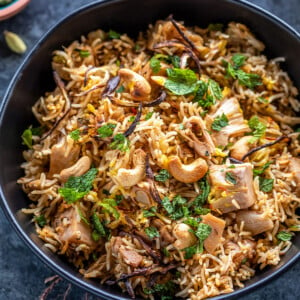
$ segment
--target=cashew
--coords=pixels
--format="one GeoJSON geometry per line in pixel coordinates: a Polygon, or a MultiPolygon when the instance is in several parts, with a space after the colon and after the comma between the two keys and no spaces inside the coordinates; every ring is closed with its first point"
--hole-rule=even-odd
{"type": "Polygon", "coordinates": [[[176,239],[176,240],[173,245],[178,249],[180,250],[184,249],[193,245],[197,242],[197,238],[196,237],[191,231],[191,227],[186,224],[182,223],[178,224],[176,224],[173,230],[173,235],[176,239]]]}
{"type": "Polygon", "coordinates": [[[90,169],[91,165],[91,159],[87,156],[83,156],[73,165],[70,167],[65,169],[60,172],[60,178],[62,182],[66,182],[70,176],[80,176],[87,172],[90,169]]]}
{"type": "Polygon", "coordinates": [[[251,140],[252,136],[245,136],[241,138],[232,146],[230,153],[231,157],[232,157],[238,160],[241,160],[244,155],[249,152],[251,145],[254,145],[249,143],[249,140],[251,140]]]}
{"type": "Polygon", "coordinates": [[[133,164],[134,168],[132,169],[127,169],[123,168],[119,169],[116,178],[117,180],[120,184],[121,185],[125,187],[129,187],[133,186],[137,184],[144,178],[145,174],[145,162],[146,154],[143,150],[139,149],[137,149],[133,154],[133,164]]]}
{"type": "Polygon", "coordinates": [[[203,177],[206,173],[208,170],[208,166],[206,162],[203,158],[199,158],[194,161],[193,163],[186,165],[182,164],[182,163],[178,156],[172,156],[169,160],[168,165],[168,169],[172,176],[176,179],[181,182],[188,183],[192,183],[197,181],[203,177]]]}
{"type": "Polygon", "coordinates": [[[51,178],[54,174],[59,174],[62,170],[71,166],[78,160],[80,150],[80,146],[76,144],[74,146],[74,141],[71,139],[66,138],[68,139],[63,138],[60,142],[52,146],[51,150],[50,161],[50,165],[49,172],[47,176],[51,178]]]}
{"type": "Polygon", "coordinates": [[[121,69],[120,69],[118,75],[119,73],[120,78],[127,82],[130,93],[130,94],[134,100],[142,101],[148,98],[149,98],[151,91],[151,87],[149,83],[144,77],[133,71],[129,69],[123,68],[121,69]]]}

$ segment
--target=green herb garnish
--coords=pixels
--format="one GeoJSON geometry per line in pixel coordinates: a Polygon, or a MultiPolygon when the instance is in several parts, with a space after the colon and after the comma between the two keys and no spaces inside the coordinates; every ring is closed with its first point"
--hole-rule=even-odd
{"type": "Polygon", "coordinates": [[[236,177],[233,173],[227,172],[225,174],[225,180],[230,183],[234,185],[237,183],[236,177]]]}
{"type": "Polygon", "coordinates": [[[264,103],[265,104],[269,103],[269,102],[266,98],[260,97],[257,98],[260,103],[264,103]]]}
{"type": "Polygon", "coordinates": [[[171,176],[169,172],[165,169],[161,169],[157,175],[154,176],[156,177],[154,177],[156,181],[160,182],[164,182],[169,179],[171,178],[171,176]]]}
{"type": "Polygon", "coordinates": [[[120,214],[116,207],[117,207],[117,203],[115,199],[108,198],[106,198],[101,201],[101,202],[97,203],[104,209],[104,211],[112,215],[115,219],[119,219],[120,215],[120,214]]]}
{"type": "Polygon", "coordinates": [[[116,149],[124,152],[129,150],[129,140],[122,134],[117,134],[113,137],[113,141],[110,145],[111,150],[112,149],[116,149]]]}
{"type": "Polygon", "coordinates": [[[81,220],[87,225],[90,225],[89,221],[86,219],[82,211],[77,207],[77,210],[81,220]]]}
{"type": "Polygon", "coordinates": [[[74,141],[78,141],[80,137],[80,130],[78,129],[74,130],[73,131],[69,133],[69,135],[74,141]]]}
{"type": "Polygon", "coordinates": [[[116,91],[116,93],[123,93],[125,90],[125,88],[122,84],[116,91]]]}
{"type": "Polygon", "coordinates": [[[97,234],[101,236],[101,237],[105,237],[107,234],[106,230],[105,229],[105,228],[101,222],[99,217],[98,216],[96,212],[94,212],[91,217],[92,223],[97,234]]]}
{"type": "Polygon", "coordinates": [[[109,30],[108,35],[109,38],[112,39],[119,39],[121,35],[121,34],[115,31],[111,30],[109,30]]]}
{"type": "Polygon", "coordinates": [[[292,233],[284,231],[279,232],[276,236],[277,238],[278,239],[282,241],[290,241],[293,235],[292,234],[292,233]]]}
{"type": "Polygon", "coordinates": [[[187,201],[188,200],[179,195],[177,195],[172,199],[172,203],[168,197],[164,197],[162,200],[162,205],[169,215],[171,219],[175,220],[179,219],[183,217],[187,217],[189,214],[190,213],[188,208],[186,205],[187,201]]]}
{"type": "Polygon", "coordinates": [[[73,49],[78,52],[80,57],[85,58],[89,56],[90,56],[91,53],[87,50],[81,49],[75,48],[77,49],[73,49]]]}
{"type": "Polygon", "coordinates": [[[265,178],[263,177],[259,177],[259,189],[264,192],[271,192],[273,188],[274,180],[274,179],[265,178]]]}
{"type": "Polygon", "coordinates": [[[145,120],[149,120],[152,116],[154,112],[148,112],[145,117],[145,120]]]}
{"type": "Polygon", "coordinates": [[[100,138],[104,138],[112,136],[114,129],[117,126],[114,124],[108,123],[98,128],[97,131],[100,138]]]}
{"type": "Polygon", "coordinates": [[[211,128],[216,131],[221,131],[223,127],[226,127],[229,123],[229,121],[225,114],[224,113],[220,116],[216,117],[212,124],[211,128]]]}
{"type": "Polygon", "coordinates": [[[254,115],[256,116],[250,117],[252,118],[248,121],[248,125],[252,131],[249,135],[253,135],[253,139],[252,137],[249,141],[249,143],[253,143],[262,137],[265,133],[267,126],[259,120],[258,116],[254,115]]]}
{"type": "Polygon", "coordinates": [[[21,136],[22,140],[23,140],[23,144],[27,146],[28,148],[32,149],[33,142],[32,137],[33,136],[41,136],[43,131],[44,130],[40,127],[36,127],[38,128],[29,128],[25,130],[24,131],[21,136]]]}
{"type": "Polygon", "coordinates": [[[226,67],[226,71],[227,77],[231,77],[234,79],[238,79],[239,84],[243,85],[251,89],[252,89],[262,84],[261,79],[261,78],[258,74],[252,73],[247,73],[240,69],[239,69],[244,63],[246,59],[246,57],[241,54],[236,54],[232,56],[232,64],[224,60],[222,64],[226,67]]]}
{"type": "Polygon", "coordinates": [[[158,60],[155,56],[151,58],[150,61],[150,66],[152,70],[153,73],[156,74],[161,70],[161,66],[159,58],[158,60]]]}
{"type": "Polygon", "coordinates": [[[156,215],[155,214],[157,210],[157,208],[153,206],[154,207],[152,207],[147,210],[143,210],[143,216],[147,218],[147,217],[151,217],[156,215]]]}
{"type": "Polygon", "coordinates": [[[42,229],[47,223],[46,219],[44,215],[39,215],[41,216],[35,216],[34,219],[38,224],[42,229]]]}
{"type": "Polygon", "coordinates": [[[267,162],[267,163],[263,165],[260,169],[253,169],[253,175],[256,176],[260,175],[264,173],[266,169],[268,169],[270,165],[272,162],[267,162]]]}
{"type": "Polygon", "coordinates": [[[146,229],[145,227],[145,232],[148,236],[151,239],[155,239],[153,238],[159,237],[159,234],[158,230],[154,227],[147,227],[146,229]]]}
{"type": "Polygon", "coordinates": [[[92,189],[92,185],[95,178],[98,172],[99,171],[95,168],[91,168],[89,171],[82,175],[77,177],[73,176],[69,177],[68,181],[65,183],[63,187],[58,190],[60,195],[61,195],[68,204],[73,203],[84,196],[85,195],[92,189]]]}
{"type": "Polygon", "coordinates": [[[164,86],[174,94],[177,95],[186,95],[194,92],[197,88],[197,78],[196,74],[192,70],[186,69],[175,68],[171,69],[172,68],[168,68],[166,71],[168,77],[166,81],[164,86]]]}

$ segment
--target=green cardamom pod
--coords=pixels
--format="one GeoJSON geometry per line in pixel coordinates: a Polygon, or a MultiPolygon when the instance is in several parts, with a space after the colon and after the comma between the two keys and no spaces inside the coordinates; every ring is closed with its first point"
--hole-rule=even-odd
{"type": "Polygon", "coordinates": [[[26,51],[27,47],[23,40],[16,34],[12,32],[8,31],[4,31],[4,36],[8,47],[14,52],[18,54],[22,54],[26,51]]]}

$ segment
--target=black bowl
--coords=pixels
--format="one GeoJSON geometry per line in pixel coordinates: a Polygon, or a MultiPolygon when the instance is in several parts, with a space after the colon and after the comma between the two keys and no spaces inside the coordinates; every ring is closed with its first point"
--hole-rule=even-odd
{"type": "MultiPolygon", "coordinates": [[[[149,1],[133,0],[116,0],[91,4],[86,6],[65,18],[50,30],[37,44],[25,60],[15,75],[9,86],[1,107],[0,124],[0,184],[1,205],[10,222],[21,237],[33,251],[49,266],[57,273],[73,283],[105,299],[130,299],[113,288],[99,285],[96,281],[85,279],[69,264],[65,260],[44,247],[42,242],[35,233],[35,229],[28,216],[21,213],[20,209],[28,206],[29,201],[15,181],[23,175],[19,165],[23,162],[22,153],[23,147],[20,141],[20,137],[24,129],[34,122],[31,107],[38,98],[54,86],[50,64],[52,51],[76,39],[92,30],[99,28],[107,30],[111,28],[120,32],[126,32],[135,37],[138,31],[146,29],[148,24],[158,19],[163,19],[172,13],[177,20],[184,20],[187,25],[193,25],[206,26],[210,23],[226,23],[230,21],[238,21],[244,23],[266,44],[267,48],[265,53],[270,57],[282,56],[287,58],[283,68],[288,71],[296,86],[300,89],[300,70],[297,62],[300,51],[300,37],[298,33],[278,18],[263,10],[247,2],[224,0],[153,0],[149,1]]],[[[240,295],[264,283],[277,275],[295,262],[300,256],[300,234],[293,239],[293,246],[282,259],[278,266],[266,269],[247,282],[245,287],[227,295],[222,295],[213,299],[226,299],[240,295]]]]}

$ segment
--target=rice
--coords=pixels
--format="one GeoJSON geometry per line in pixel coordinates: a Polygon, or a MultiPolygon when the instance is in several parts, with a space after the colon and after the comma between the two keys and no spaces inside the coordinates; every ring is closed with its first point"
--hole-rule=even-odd
{"type": "Polygon", "coordinates": [[[44,95],[31,108],[43,131],[41,136],[30,126],[30,141],[23,138],[31,148],[23,152],[25,161],[21,166],[26,174],[18,181],[32,202],[22,213],[33,215],[37,233],[50,250],[66,257],[85,278],[97,278],[101,284],[116,284],[133,298],[135,294],[152,300],[157,294],[171,300],[174,296],[189,299],[203,299],[230,292],[244,286],[244,282],[255,275],[255,271],[278,263],[291,246],[292,231],[299,231],[300,222],[296,210],[299,206],[299,140],[293,129],[300,121],[296,115],[300,108],[295,87],[287,74],[280,67],[283,57],[268,60],[262,53],[264,46],[245,25],[232,22],[223,30],[219,25],[211,25],[206,28],[187,28],[172,19],[158,21],[134,40],[124,34],[99,30],[90,33],[62,50],[53,51],[52,65],[57,86],[55,90],[44,95]],[[176,92],[180,84],[182,89],[191,89],[185,78],[170,86],[171,71],[195,77],[194,89],[187,92],[176,92]],[[247,218],[249,211],[259,218],[257,227],[266,226],[258,232],[247,218]],[[246,141],[242,146],[235,146],[242,138],[246,141]],[[248,135],[252,136],[252,141],[246,140],[248,135]],[[200,85],[206,91],[201,94],[200,85]],[[217,182],[223,177],[223,185],[217,182]],[[246,180],[246,189],[241,185],[246,180]]]}

